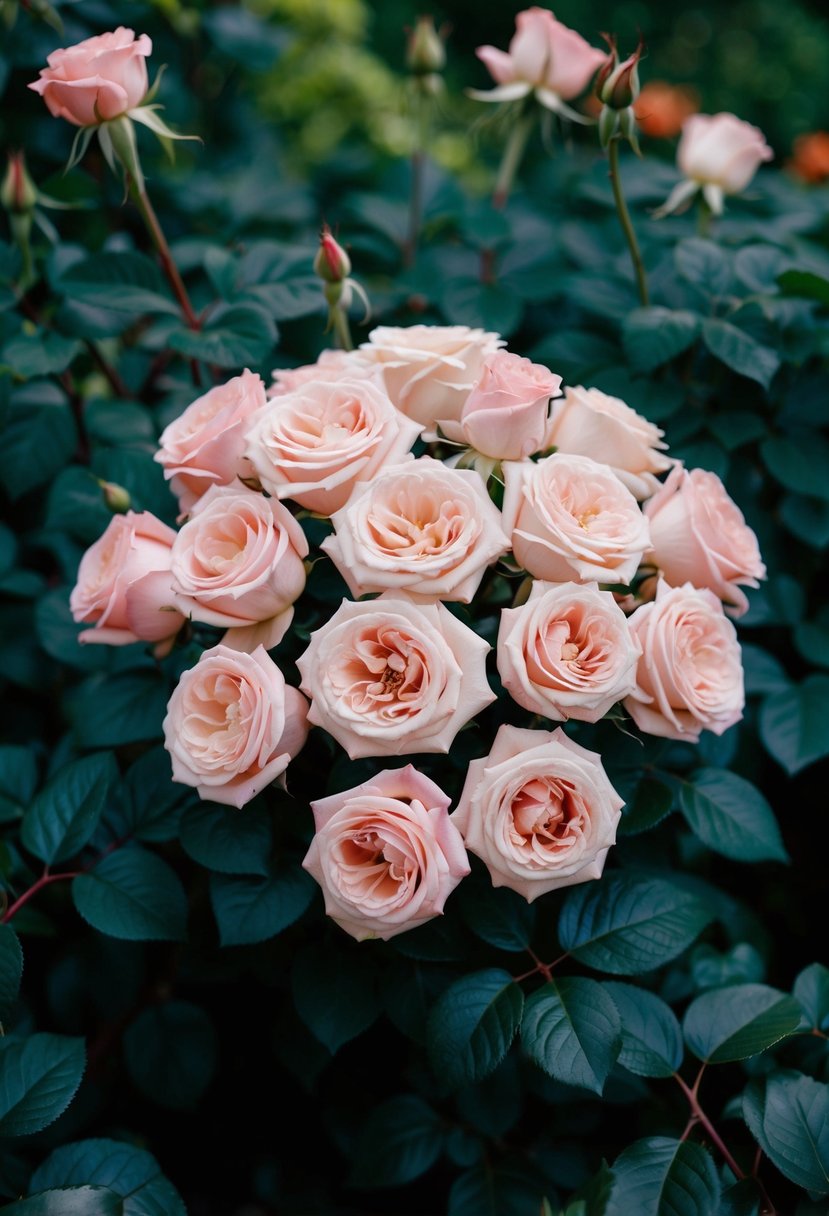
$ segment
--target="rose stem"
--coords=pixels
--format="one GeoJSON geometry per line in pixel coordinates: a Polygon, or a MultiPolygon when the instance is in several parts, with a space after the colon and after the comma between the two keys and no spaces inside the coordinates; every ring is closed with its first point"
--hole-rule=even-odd
{"type": "Polygon", "coordinates": [[[47,885],[53,882],[76,877],[79,872],[75,871],[54,874],[50,873],[47,865],[38,880],[18,897],[7,909],[2,918],[2,923],[9,923],[17,913],[36,893],[47,885]]]}
{"type": "Polygon", "coordinates": [[[143,219],[157,251],[165,273],[171,285],[187,325],[194,330],[198,330],[200,325],[177,267],[173,258],[166,238],[146,190],[137,190],[133,184],[132,190],[143,219]]]}
{"type": "Polygon", "coordinates": [[[415,111],[415,142],[411,157],[411,178],[408,237],[404,249],[404,260],[407,267],[415,264],[418,241],[422,222],[423,178],[425,163],[425,152],[428,141],[428,118],[427,101],[418,90],[415,95],[414,103],[415,111]]]}
{"type": "Polygon", "coordinates": [[[627,241],[635,274],[640,302],[643,307],[648,307],[649,297],[644,265],[637,239],[621,186],[619,159],[619,138],[612,138],[608,146],[609,170],[617,213],[627,241]]]}
{"type": "Polygon", "coordinates": [[[331,307],[331,320],[339,348],[345,351],[352,351],[354,348],[347,314],[344,308],[338,304],[331,307]]]}
{"type": "Polygon", "coordinates": [[[492,206],[498,209],[504,208],[510,196],[516,174],[522,160],[535,119],[534,113],[531,109],[517,118],[510,133],[499,168],[492,198],[492,206]]]}

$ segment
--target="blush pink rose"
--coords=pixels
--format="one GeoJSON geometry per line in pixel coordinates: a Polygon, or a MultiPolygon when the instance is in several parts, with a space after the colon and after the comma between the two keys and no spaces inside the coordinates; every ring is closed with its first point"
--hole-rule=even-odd
{"type": "Polygon", "coordinates": [[[78,126],[90,126],[115,118],[140,105],[148,91],[148,77],[146,59],[152,52],[152,42],[145,33],[136,38],[133,30],[120,27],[114,31],[89,38],[71,47],[56,50],[47,57],[48,67],[41,70],[39,79],[27,86],[40,94],[52,114],[78,126]]]}
{"type": "Polygon", "coordinates": [[[672,588],[660,580],[655,600],[638,608],[629,619],[629,625],[643,652],[637,670],[637,688],[624,704],[637,726],[645,733],[686,742],[697,742],[703,729],[720,735],[741,719],[744,706],[744,686],[741,652],[734,626],[724,614],[721,604],[710,591],[696,589],[689,584],[672,588]]]}
{"type": "Polygon", "coordinates": [[[673,587],[688,582],[699,588],[708,588],[729,606],[733,616],[741,616],[748,608],[748,600],[740,585],[755,587],[766,575],[755,533],[746,524],[743,514],[727,493],[720,478],[715,473],[699,469],[687,470],[678,466],[644,507],[651,533],[651,551],[648,557],[658,568],[665,581],[673,587]]]}
{"type": "Polygon", "coordinates": [[[490,646],[439,603],[419,603],[387,592],[376,600],[356,603],[344,601],[331,619],[311,635],[309,646],[297,662],[302,678],[301,688],[311,699],[309,721],[324,728],[344,747],[351,759],[374,756],[448,751],[459,729],[495,699],[486,679],[485,658],[490,646]]]}
{"type": "Polygon", "coordinates": [[[380,382],[382,379],[373,367],[366,367],[366,362],[360,351],[347,351],[336,349],[327,349],[322,352],[315,363],[292,368],[274,369],[272,373],[273,382],[267,393],[268,398],[278,397],[302,387],[310,381],[324,380],[353,379],[376,373],[380,382]]]}
{"type": "Polygon", "coordinates": [[[244,457],[245,435],[255,414],[267,405],[264,384],[259,376],[245,370],[240,376],[212,389],[192,403],[182,414],[165,428],[159,440],[160,449],[155,455],[178,498],[181,512],[186,514],[210,486],[231,484],[237,477],[248,478],[252,475],[251,466],[244,457]]]}
{"type": "Polygon", "coordinates": [[[584,90],[599,67],[606,60],[606,52],[590,46],[580,35],[557,20],[551,11],[536,6],[516,15],[516,31],[506,52],[488,45],[478,47],[476,53],[486,66],[499,87],[486,97],[495,100],[516,100],[534,90],[540,101],[555,109],[557,101],[573,99],[584,90]]]}
{"type": "Polygon", "coordinates": [[[518,704],[549,719],[561,721],[571,718],[593,723],[635,689],[640,647],[631,634],[626,616],[610,592],[600,591],[596,585],[534,583],[528,601],[518,608],[502,610],[497,650],[498,669],[504,686],[518,704]]]}
{"type": "Polygon", "coordinates": [[[773,153],[759,129],[729,113],[719,113],[715,115],[693,114],[684,121],[677,151],[678,166],[686,178],[703,185],[713,185],[727,195],[741,192],[753,178],[760,164],[773,158],[773,153]]]}
{"type": "Polygon", "coordinates": [[[552,421],[546,436],[546,446],[568,454],[586,456],[608,465],[637,499],[647,498],[659,488],[657,477],[677,463],[665,454],[666,445],[663,441],[663,432],[619,399],[608,395],[595,388],[587,389],[580,387],[567,387],[563,399],[554,403],[552,421]]]}
{"type": "Polygon", "coordinates": [[[74,621],[95,624],[80,634],[79,641],[122,645],[138,641],[161,642],[173,638],[184,622],[184,617],[172,607],[170,569],[175,532],[149,512],[114,515],[102,536],[86,552],[80,562],[76,584],[70,596],[70,607],[74,621]]]}
{"type": "Polygon", "coordinates": [[[391,466],[371,481],[357,484],[346,505],[332,516],[336,532],[324,540],[321,547],[331,557],[356,598],[374,591],[401,590],[420,597],[470,602],[480,584],[486,566],[509,550],[510,543],[502,528],[500,513],[490,499],[480,475],[472,471],[453,469],[427,456],[399,465],[391,466]]]}
{"type": "Polygon", "coordinates": [[[560,390],[561,378],[542,366],[501,349],[486,359],[482,375],[463,405],[459,422],[440,420],[440,428],[449,440],[466,444],[481,453],[497,460],[521,460],[544,448],[549,417],[550,399],[560,390]]]}
{"type": "Polygon", "coordinates": [[[303,747],[308,733],[306,701],[296,689],[286,686],[283,675],[261,646],[248,655],[220,645],[204,652],[195,666],[183,673],[169,701],[163,725],[165,746],[171,757],[174,781],[196,788],[200,798],[240,808],[285,772],[289,763],[303,747]]]}
{"type": "Polygon", "coordinates": [[[459,828],[468,849],[480,857],[490,871],[493,886],[508,886],[530,901],[552,890],[600,878],[610,846],[614,844],[623,801],[608,780],[599,755],[576,744],[559,728],[552,732],[521,729],[502,724],[496,735],[489,756],[471,763],[457,810],[450,819],[459,828]]]}
{"type": "Polygon", "coordinates": [[[308,554],[308,546],[303,530],[285,506],[241,486],[212,486],[199,500],[173,543],[171,574],[176,607],[189,618],[229,630],[222,641],[226,646],[251,651],[260,645],[269,650],[281,640],[293,619],[293,603],[303,591],[306,577],[303,560],[308,554]]]}
{"type": "Polygon", "coordinates": [[[290,498],[308,510],[328,516],[345,505],[356,483],[373,478],[385,465],[403,460],[419,435],[422,428],[398,412],[382,387],[367,376],[356,378],[333,377],[307,381],[290,392],[273,397],[248,434],[246,452],[265,490],[279,498],[290,498]]]}
{"type": "Polygon", "coordinates": [[[630,583],[650,542],[647,522],[634,497],[609,467],[583,456],[556,453],[537,462],[504,463],[505,490],[503,510],[504,530],[511,535],[515,559],[534,576],[550,582],[630,583]]]}
{"type": "Polygon", "coordinates": [[[370,780],[341,793],[311,803],[317,830],[303,864],[322,888],[327,914],[355,939],[390,938],[442,914],[446,898],[470,869],[461,836],[448,817],[449,798],[430,780],[409,765],[402,769],[380,771],[370,780]]]}

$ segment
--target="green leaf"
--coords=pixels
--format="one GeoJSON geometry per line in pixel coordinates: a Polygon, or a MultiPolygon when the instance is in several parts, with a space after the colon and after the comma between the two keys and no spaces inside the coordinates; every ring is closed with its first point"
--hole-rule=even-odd
{"type": "Polygon", "coordinates": [[[55,1150],[35,1172],[30,1183],[33,1189],[77,1185],[85,1182],[110,1188],[123,1199],[123,1216],[187,1216],[184,1204],[174,1188],[161,1172],[158,1163],[150,1153],[128,1144],[108,1139],[91,1139],[68,1144],[55,1150]]]}
{"type": "Polygon", "coordinates": [[[122,1198],[106,1187],[82,1185],[76,1187],[51,1189],[4,1207],[5,1216],[123,1216],[124,1210],[122,1198]]]}
{"type": "Polygon", "coordinates": [[[123,312],[156,313],[179,316],[179,306],[169,293],[161,270],[151,259],[140,253],[121,251],[117,253],[104,253],[73,263],[57,282],[56,287],[73,301],[123,312]]]}
{"type": "Polygon", "coordinates": [[[101,536],[111,519],[111,513],[105,505],[99,484],[89,469],[73,465],[62,470],[50,487],[48,495],[46,527],[65,532],[86,545],[90,545],[101,536]]]}
{"type": "Polygon", "coordinates": [[[626,874],[605,875],[599,883],[576,886],[567,896],[559,920],[559,937],[562,947],[587,966],[614,974],[636,974],[653,970],[674,958],[692,942],[713,917],[713,912],[688,891],[661,879],[641,878],[626,874]]]}
{"type": "Polygon", "coordinates": [[[638,771],[623,774],[621,779],[615,783],[620,795],[626,798],[618,831],[623,835],[635,835],[649,830],[661,823],[674,808],[675,801],[673,790],[662,781],[638,771]]]}
{"type": "Polygon", "coordinates": [[[751,643],[742,642],[741,648],[746,690],[746,695],[762,695],[776,692],[789,687],[790,681],[781,663],[769,652],[751,643]]]}
{"type": "Polygon", "coordinates": [[[698,238],[689,238],[679,242],[675,249],[674,258],[678,272],[687,281],[712,296],[721,296],[727,294],[732,285],[733,275],[730,253],[712,241],[698,238]]]}
{"type": "Polygon", "coordinates": [[[18,937],[10,925],[0,923],[0,1022],[4,1022],[17,998],[23,969],[23,956],[18,937]]]}
{"type": "Polygon", "coordinates": [[[228,874],[251,874],[267,877],[269,873],[269,861],[273,840],[271,815],[263,808],[251,807],[241,811],[210,803],[200,803],[186,811],[181,822],[180,837],[182,846],[191,858],[209,869],[228,874]]]}
{"type": "Polygon", "coordinates": [[[470,929],[484,941],[498,949],[513,952],[519,952],[526,949],[530,942],[535,921],[535,907],[507,887],[494,888],[488,883],[468,880],[461,885],[459,892],[459,903],[463,917],[470,929]]]}
{"type": "Polygon", "coordinates": [[[184,890],[174,871],[161,859],[138,846],[132,845],[106,855],[91,872],[78,875],[72,882],[72,893],[77,911],[94,928],[110,936],[127,940],[151,940],[184,941],[186,936],[187,902],[184,890]]]}
{"type": "Polygon", "coordinates": [[[750,1130],[762,1149],[784,1176],[813,1195],[821,1196],[829,1194],[829,1086],[793,1071],[770,1076],[764,1087],[762,1082],[753,1082],[743,1096],[743,1114],[750,1130]]]}
{"type": "Polygon", "coordinates": [[[424,1100],[413,1094],[397,1096],[382,1103],[372,1111],[362,1127],[356,1150],[350,1184],[361,1189],[367,1189],[403,1186],[421,1176],[433,1166],[442,1151],[445,1135],[443,1120],[424,1100]]]}
{"type": "Polygon", "coordinates": [[[33,751],[29,748],[21,745],[10,744],[5,746],[0,746],[0,822],[9,822],[20,818],[34,795],[38,781],[37,765],[33,751]]]}
{"type": "Polygon", "coordinates": [[[829,754],[829,733],[826,729],[826,723],[829,718],[829,675],[812,675],[799,684],[773,694],[764,701],[760,711],[759,726],[761,739],[769,752],[791,775],[829,754]]]}
{"type": "Polygon", "coordinates": [[[786,271],[779,276],[778,283],[784,295],[816,300],[825,305],[829,306],[829,278],[809,271],[793,269],[786,271]]]}
{"type": "Polygon", "coordinates": [[[522,300],[514,293],[502,285],[482,284],[478,278],[459,276],[448,279],[440,297],[441,307],[452,324],[463,324],[495,331],[509,336],[520,326],[524,308],[522,300]]]}
{"type": "Polygon", "coordinates": [[[376,1019],[380,1012],[372,963],[366,953],[358,948],[344,949],[341,941],[336,946],[320,944],[308,947],[294,959],[291,978],[294,1003],[300,1018],[316,1039],[334,1055],[343,1044],[365,1031],[376,1019]]]}
{"type": "Polygon", "coordinates": [[[825,616],[819,621],[800,622],[794,630],[794,640],[796,648],[805,661],[814,666],[829,667],[829,623],[825,616]]]}
{"type": "Polygon", "coordinates": [[[802,1007],[811,1026],[822,1031],[829,1027],[829,968],[819,963],[813,963],[800,972],[795,982],[793,994],[802,1007]]]}
{"type": "Polygon", "coordinates": [[[747,333],[726,321],[710,318],[704,321],[702,329],[703,339],[709,351],[718,359],[738,374],[756,381],[767,389],[780,365],[780,357],[774,350],[759,343],[747,333]]]}
{"type": "Polygon", "coordinates": [[[679,1022],[670,1007],[660,998],[650,991],[621,982],[608,982],[603,985],[605,992],[610,996],[617,1008],[621,1019],[622,1041],[618,1063],[636,1076],[666,1078],[676,1072],[682,1062],[684,1047],[679,1022]]]}
{"type": "Polygon", "coordinates": [[[626,355],[632,367],[638,371],[649,371],[674,358],[692,345],[700,332],[701,318],[692,312],[676,310],[660,307],[648,307],[633,310],[624,320],[622,326],[623,343],[626,355]]]}
{"type": "Polygon", "coordinates": [[[601,1095],[608,1075],[620,1052],[622,1027],[617,1007],[599,982],[587,978],[565,977],[548,982],[527,999],[521,1025],[521,1035],[523,1046],[530,1058],[546,1072],[565,1084],[587,1088],[601,1095]]]}
{"type": "Polygon", "coordinates": [[[277,340],[276,326],[270,316],[262,309],[247,305],[235,305],[215,313],[204,328],[198,331],[182,328],[173,330],[168,337],[169,346],[184,355],[224,368],[236,368],[259,365],[268,358],[277,340]]]}
{"type": "Polygon", "coordinates": [[[505,1056],[520,1025],[524,1002],[522,991],[507,972],[493,968],[464,976],[452,984],[440,997],[430,1013],[428,1025],[428,1046],[435,1074],[454,1088],[483,1078],[493,1071],[505,1056]]]}
{"type": "Polygon", "coordinates": [[[164,1106],[176,1109],[193,1109],[211,1081],[215,1067],[217,1046],[216,1035],[210,1020],[203,1010],[190,1002],[174,1000],[144,1009],[127,1029],[123,1041],[125,1062],[132,1081],[142,1094],[164,1106]]]}
{"type": "Polygon", "coordinates": [[[160,738],[169,694],[167,682],[161,672],[142,670],[113,676],[107,673],[98,673],[85,680],[73,693],[69,709],[77,742],[80,748],[111,747],[160,738]]]}
{"type": "Polygon", "coordinates": [[[768,471],[781,485],[799,495],[811,496],[824,501],[829,500],[829,441],[819,433],[813,432],[802,435],[777,436],[767,439],[761,446],[761,455],[768,471]]]}
{"type": "Polygon", "coordinates": [[[147,750],[129,769],[123,781],[124,801],[122,810],[124,829],[123,833],[144,841],[161,842],[177,837],[182,803],[193,796],[190,789],[172,781],[170,756],[162,746],[147,750]]]}
{"type": "Polygon", "coordinates": [[[708,991],[697,997],[686,1011],[683,1026],[686,1043],[698,1058],[709,1063],[722,1063],[745,1059],[766,1050],[782,1039],[796,1032],[801,1022],[801,1008],[794,998],[762,984],[737,984],[708,991]]]}
{"type": "Polygon", "coordinates": [[[81,348],[80,342],[57,333],[41,329],[33,334],[21,334],[5,344],[0,355],[0,364],[5,364],[17,376],[27,379],[61,373],[67,369],[81,348]]]}
{"type": "Polygon", "coordinates": [[[266,308],[268,312],[277,322],[295,319],[324,311],[325,304],[320,281],[313,275],[301,275],[294,277],[276,280],[270,280],[250,286],[246,291],[266,308]]]}
{"type": "Polygon", "coordinates": [[[680,786],[680,807],[692,831],[708,847],[734,860],[748,862],[771,860],[784,862],[789,860],[773,810],[759,790],[743,778],[726,770],[703,768],[694,772],[680,786]]]}
{"type": "Polygon", "coordinates": [[[3,432],[3,442],[0,446],[0,479],[13,499],[50,481],[70,459],[77,443],[77,429],[67,398],[58,386],[46,380],[33,380],[14,394],[3,432]]]}
{"type": "Polygon", "coordinates": [[[632,1144],[617,1158],[613,1166],[614,1187],[605,1216],[681,1216],[719,1216],[720,1185],[714,1163],[705,1149],[691,1141],[681,1141],[663,1137],[651,1137],[632,1144]]]}
{"type": "Polygon", "coordinates": [[[58,771],[37,796],[24,817],[22,825],[22,842],[28,851],[50,866],[63,862],[77,855],[89,841],[100,819],[110,787],[119,777],[114,755],[110,752],[98,752],[67,765],[58,771]]]}
{"type": "Polygon", "coordinates": [[[456,1177],[450,1192],[447,1216],[539,1216],[544,1191],[539,1182],[520,1166],[509,1163],[500,1164],[492,1168],[488,1163],[473,1167],[456,1177]]]}
{"type": "Polygon", "coordinates": [[[40,1131],[60,1116],[70,1103],[80,1084],[85,1065],[85,1051],[83,1039],[38,1032],[25,1039],[0,1039],[0,1136],[21,1136],[40,1131]]]}
{"type": "Polygon", "coordinates": [[[257,876],[230,876],[214,872],[210,879],[210,896],[222,946],[253,944],[272,938],[299,919],[309,905],[316,890],[314,882],[305,871],[297,867],[264,878],[257,876]]]}

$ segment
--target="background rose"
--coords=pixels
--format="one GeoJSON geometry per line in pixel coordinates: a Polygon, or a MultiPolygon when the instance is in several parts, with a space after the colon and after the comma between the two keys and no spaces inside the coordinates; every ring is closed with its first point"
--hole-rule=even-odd
{"type": "Polygon", "coordinates": [[[726,194],[738,193],[748,185],[761,163],[773,159],[773,153],[759,129],[729,113],[720,113],[715,115],[693,114],[684,121],[677,151],[677,161],[680,169],[687,178],[702,184],[713,184],[726,194]]]}
{"type": "Polygon", "coordinates": [[[556,20],[552,12],[538,7],[533,7],[516,15],[516,32],[509,44],[508,53],[488,45],[477,47],[477,55],[484,62],[500,88],[492,91],[499,100],[513,100],[524,96],[534,88],[540,100],[547,104],[558,99],[569,100],[581,93],[606,57],[605,52],[591,46],[581,35],[556,20]]]}
{"type": "Polygon", "coordinates": [[[40,94],[52,114],[79,126],[87,126],[115,118],[140,104],[148,91],[148,77],[146,59],[152,52],[152,41],[145,33],[136,38],[133,30],[119,26],[115,31],[94,36],[68,48],[60,48],[47,56],[48,68],[41,69],[39,79],[28,86],[40,94]]]}
{"type": "Polygon", "coordinates": [[[488,757],[471,762],[457,811],[450,818],[463,835],[466,846],[486,863],[494,886],[508,886],[530,901],[549,891],[600,877],[609,848],[614,844],[623,802],[606,777],[599,755],[571,741],[560,728],[552,732],[520,729],[504,724],[498,730],[488,757]]]}
{"type": "Polygon", "coordinates": [[[442,913],[447,896],[470,870],[462,840],[447,814],[450,800],[434,783],[410,766],[394,770],[383,770],[359,786],[311,803],[317,830],[303,864],[323,889],[326,913],[357,940],[373,937],[389,938],[417,926],[442,913]]]}
{"type": "Polygon", "coordinates": [[[464,403],[459,422],[440,420],[441,431],[451,440],[465,443],[481,453],[498,460],[520,460],[538,451],[544,446],[548,420],[550,398],[560,390],[561,378],[540,365],[501,349],[488,357],[481,377],[464,403]]]}

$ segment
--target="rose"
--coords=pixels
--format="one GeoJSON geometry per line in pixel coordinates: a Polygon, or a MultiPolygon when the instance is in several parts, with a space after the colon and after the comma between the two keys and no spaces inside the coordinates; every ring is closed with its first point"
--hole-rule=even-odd
{"type": "Polygon", "coordinates": [[[183,616],[172,607],[170,567],[172,546],[176,538],[176,533],[150,513],[129,511],[124,514],[113,516],[103,534],[86,552],[80,562],[76,584],[70,596],[70,608],[75,622],[94,623],[95,628],[80,633],[79,641],[122,645],[138,641],[161,642],[173,638],[184,622],[183,616]]]}
{"type": "Polygon", "coordinates": [[[462,326],[435,326],[418,325],[405,328],[381,327],[374,329],[360,349],[367,362],[380,366],[389,396],[399,410],[425,427],[433,427],[438,420],[458,420],[464,403],[475,382],[480,378],[486,358],[504,344],[497,334],[462,326]]]}
{"type": "Polygon", "coordinates": [[[497,650],[498,669],[505,688],[519,705],[550,719],[562,721],[571,718],[594,723],[616,703],[631,693],[636,686],[636,669],[641,650],[630,634],[627,619],[610,592],[600,591],[595,585],[579,586],[571,583],[554,585],[535,582],[527,602],[518,608],[502,610],[497,650]]]}
{"type": "Polygon", "coordinates": [[[504,463],[505,487],[503,518],[505,531],[512,536],[514,557],[533,575],[550,582],[582,582],[627,583],[632,578],[649,543],[648,525],[635,499],[610,468],[586,457],[557,453],[536,462],[504,463]]]}
{"type": "Polygon", "coordinates": [[[330,555],[356,598],[370,592],[395,589],[426,597],[469,602],[477,590],[486,566],[511,546],[501,526],[501,515],[487,494],[483,480],[475,471],[452,469],[426,456],[390,467],[371,481],[356,485],[346,505],[332,516],[336,534],[325,539],[321,547],[330,555]]]}
{"type": "Polygon", "coordinates": [[[760,164],[773,158],[773,153],[759,129],[729,113],[719,113],[715,115],[693,114],[684,121],[677,151],[678,166],[686,178],[703,185],[713,185],[726,195],[740,192],[749,184],[760,164]]]}
{"type": "Polygon", "coordinates": [[[259,376],[245,370],[242,375],[212,389],[192,403],[181,415],[167,426],[159,439],[160,449],[155,455],[178,498],[182,513],[186,513],[212,484],[229,484],[239,477],[251,477],[252,470],[244,457],[244,438],[253,416],[267,404],[263,382],[259,376]]]}
{"type": "Polygon", "coordinates": [[[439,419],[441,428],[449,440],[465,443],[479,452],[497,460],[520,460],[540,450],[544,445],[549,413],[549,400],[560,390],[561,378],[542,366],[501,349],[489,356],[485,362],[482,375],[463,405],[459,422],[439,419]]]}
{"type": "Polygon", "coordinates": [[[169,701],[163,725],[165,745],[172,759],[173,780],[196,788],[201,798],[240,808],[283,773],[304,744],[307,736],[307,702],[296,689],[286,686],[283,675],[261,646],[248,655],[220,645],[204,652],[195,666],[183,673],[169,701]]]}
{"type": "Polygon", "coordinates": [[[662,440],[663,432],[619,399],[608,395],[595,388],[587,389],[580,387],[567,387],[563,400],[554,403],[552,421],[546,436],[546,445],[568,454],[586,456],[608,465],[635,497],[642,500],[660,488],[656,475],[670,469],[675,462],[663,453],[667,446],[662,440]]]}
{"type": "Polygon", "coordinates": [[[461,830],[467,848],[480,857],[489,869],[494,886],[508,886],[530,901],[549,891],[600,877],[610,847],[614,844],[623,801],[608,781],[599,756],[575,743],[559,728],[552,732],[521,729],[502,724],[496,735],[489,756],[471,762],[460,802],[450,821],[461,830]]]}
{"type": "Polygon", "coordinates": [[[638,125],[644,134],[656,138],[670,138],[679,134],[684,121],[699,109],[699,98],[695,91],[685,86],[676,86],[660,80],[653,80],[645,84],[634,104],[634,111],[638,125]]]}
{"type": "Polygon", "coordinates": [[[268,650],[282,639],[293,617],[293,604],[305,586],[305,571],[302,559],[308,555],[308,545],[302,529],[285,506],[241,486],[213,486],[200,498],[173,544],[171,570],[176,607],[191,619],[228,629],[223,643],[236,649],[252,650],[261,644],[268,650]]]}
{"type": "Polygon", "coordinates": [[[48,67],[41,70],[39,79],[27,86],[41,95],[51,113],[79,126],[90,126],[115,118],[140,105],[148,91],[148,74],[145,60],[152,52],[152,41],[145,33],[136,38],[133,30],[119,26],[115,31],[92,37],[68,48],[57,49],[47,57],[48,67]]]}
{"type": "Polygon", "coordinates": [[[699,588],[708,588],[729,605],[733,616],[741,615],[749,608],[748,600],[740,585],[756,586],[766,573],[755,534],[746,524],[742,513],[727,493],[720,478],[714,473],[700,469],[687,470],[678,466],[643,508],[649,523],[652,547],[647,559],[654,561],[668,585],[677,586],[688,582],[699,588]]]}
{"type": "Polygon", "coordinates": [[[311,635],[310,645],[297,661],[302,677],[301,687],[311,699],[310,721],[325,728],[345,749],[351,758],[429,752],[447,752],[458,730],[495,698],[486,680],[485,659],[490,646],[439,603],[421,603],[387,593],[372,601],[356,603],[344,601],[331,619],[311,635]]]}
{"type": "Polygon", "coordinates": [[[576,32],[556,20],[552,12],[538,7],[533,7],[516,15],[516,32],[510,43],[508,53],[488,45],[478,47],[476,52],[500,87],[483,96],[493,100],[516,100],[534,90],[539,100],[550,108],[558,109],[560,100],[569,100],[581,93],[605,58],[605,52],[592,47],[576,32]]]}
{"type": "Polygon", "coordinates": [[[734,627],[724,614],[721,604],[709,590],[698,590],[688,584],[673,589],[660,580],[655,600],[638,608],[629,619],[629,625],[643,652],[637,668],[637,688],[623,703],[638,727],[645,733],[688,742],[697,742],[703,728],[719,735],[740,720],[745,701],[741,652],[734,627]]]}
{"type": "Polygon", "coordinates": [[[410,766],[395,770],[383,770],[369,780],[349,790],[311,803],[317,830],[303,864],[323,889],[326,913],[357,940],[378,937],[386,939],[413,928],[441,914],[448,895],[470,870],[463,842],[447,813],[450,800],[437,785],[410,766]]]}
{"type": "Polygon", "coordinates": [[[309,510],[329,515],[344,505],[356,483],[374,477],[386,464],[402,461],[420,433],[422,427],[399,414],[384,390],[368,376],[344,379],[330,376],[310,381],[272,399],[247,435],[246,452],[265,489],[279,498],[290,498],[309,510]]]}
{"type": "Polygon", "coordinates": [[[296,390],[310,381],[319,380],[335,381],[341,379],[361,378],[377,371],[372,367],[367,367],[360,351],[350,351],[326,349],[320,355],[315,363],[293,368],[274,369],[272,373],[273,383],[267,393],[268,398],[277,397],[296,390]]]}

